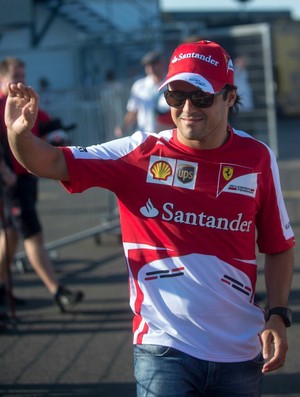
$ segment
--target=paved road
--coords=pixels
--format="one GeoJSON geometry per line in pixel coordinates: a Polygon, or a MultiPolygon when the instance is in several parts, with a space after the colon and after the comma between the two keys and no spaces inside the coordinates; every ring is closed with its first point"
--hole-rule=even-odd
{"type": "MultiPolygon", "coordinates": [[[[56,269],[62,281],[71,287],[84,289],[86,296],[85,301],[77,307],[72,314],[60,314],[47,292],[35,274],[31,270],[22,275],[14,266],[13,273],[16,294],[27,299],[27,305],[17,311],[17,319],[8,332],[0,334],[0,396],[7,397],[48,397],[113,397],[121,395],[127,397],[135,396],[133,375],[131,337],[131,313],[128,306],[127,280],[122,248],[116,235],[105,233],[100,246],[92,237],[61,248],[58,252],[59,256],[55,262],[56,269]]],[[[299,353],[300,327],[300,252],[297,246],[296,251],[297,263],[291,296],[291,306],[294,311],[294,325],[289,331],[290,350],[285,367],[278,371],[265,377],[263,397],[300,397],[300,360],[299,353]]],[[[300,162],[297,156],[300,145],[295,149],[297,137],[293,129],[289,128],[293,136],[292,142],[287,139],[288,134],[279,138],[291,147],[291,157],[287,157],[288,149],[282,148],[284,154],[280,160],[280,165],[283,175],[283,187],[297,238],[300,242],[300,211],[299,201],[300,181],[299,176],[300,162]]],[[[263,271],[260,267],[258,277],[258,292],[263,294],[263,271]]]]}

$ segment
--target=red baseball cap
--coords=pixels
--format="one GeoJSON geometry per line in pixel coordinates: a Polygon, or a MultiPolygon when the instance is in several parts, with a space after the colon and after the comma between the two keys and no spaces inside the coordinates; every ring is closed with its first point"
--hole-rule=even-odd
{"type": "Polygon", "coordinates": [[[166,77],[166,81],[160,86],[159,90],[171,82],[181,80],[189,83],[208,93],[215,93],[219,91],[227,84],[234,85],[234,77],[233,64],[231,59],[227,52],[218,44],[214,42],[205,40],[202,40],[197,42],[180,44],[175,50],[170,61],[168,73],[166,77]]]}

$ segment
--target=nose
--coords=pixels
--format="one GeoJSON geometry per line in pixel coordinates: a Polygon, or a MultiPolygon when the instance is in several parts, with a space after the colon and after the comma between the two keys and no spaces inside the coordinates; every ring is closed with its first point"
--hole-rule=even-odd
{"type": "Polygon", "coordinates": [[[195,108],[195,107],[192,102],[190,98],[187,98],[184,103],[182,109],[184,112],[188,113],[190,110],[195,108]]]}

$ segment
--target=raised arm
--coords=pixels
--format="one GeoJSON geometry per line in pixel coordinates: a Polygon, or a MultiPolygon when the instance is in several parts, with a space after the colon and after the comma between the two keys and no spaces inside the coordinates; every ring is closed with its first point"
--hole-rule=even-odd
{"type": "Polygon", "coordinates": [[[60,149],[49,144],[32,134],[31,131],[36,121],[39,104],[38,94],[30,87],[18,83],[18,84],[8,84],[8,96],[5,111],[5,121],[8,132],[8,138],[10,146],[14,155],[19,162],[32,173],[41,177],[66,181],[69,181],[69,174],[63,153],[60,149]]]}

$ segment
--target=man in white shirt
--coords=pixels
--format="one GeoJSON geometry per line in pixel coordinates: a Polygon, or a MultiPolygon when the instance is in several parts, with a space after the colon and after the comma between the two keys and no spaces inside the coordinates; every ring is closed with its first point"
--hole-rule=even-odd
{"type": "Polygon", "coordinates": [[[160,51],[154,50],[149,52],[142,58],[141,63],[144,65],[146,76],[135,81],[131,89],[127,105],[127,111],[124,117],[123,124],[115,128],[115,136],[120,137],[132,133],[134,128],[141,131],[145,131],[158,132],[162,130],[172,128],[174,125],[170,113],[170,109],[165,100],[163,94],[158,91],[159,86],[161,85],[165,76],[165,64],[163,56],[160,51]]]}

